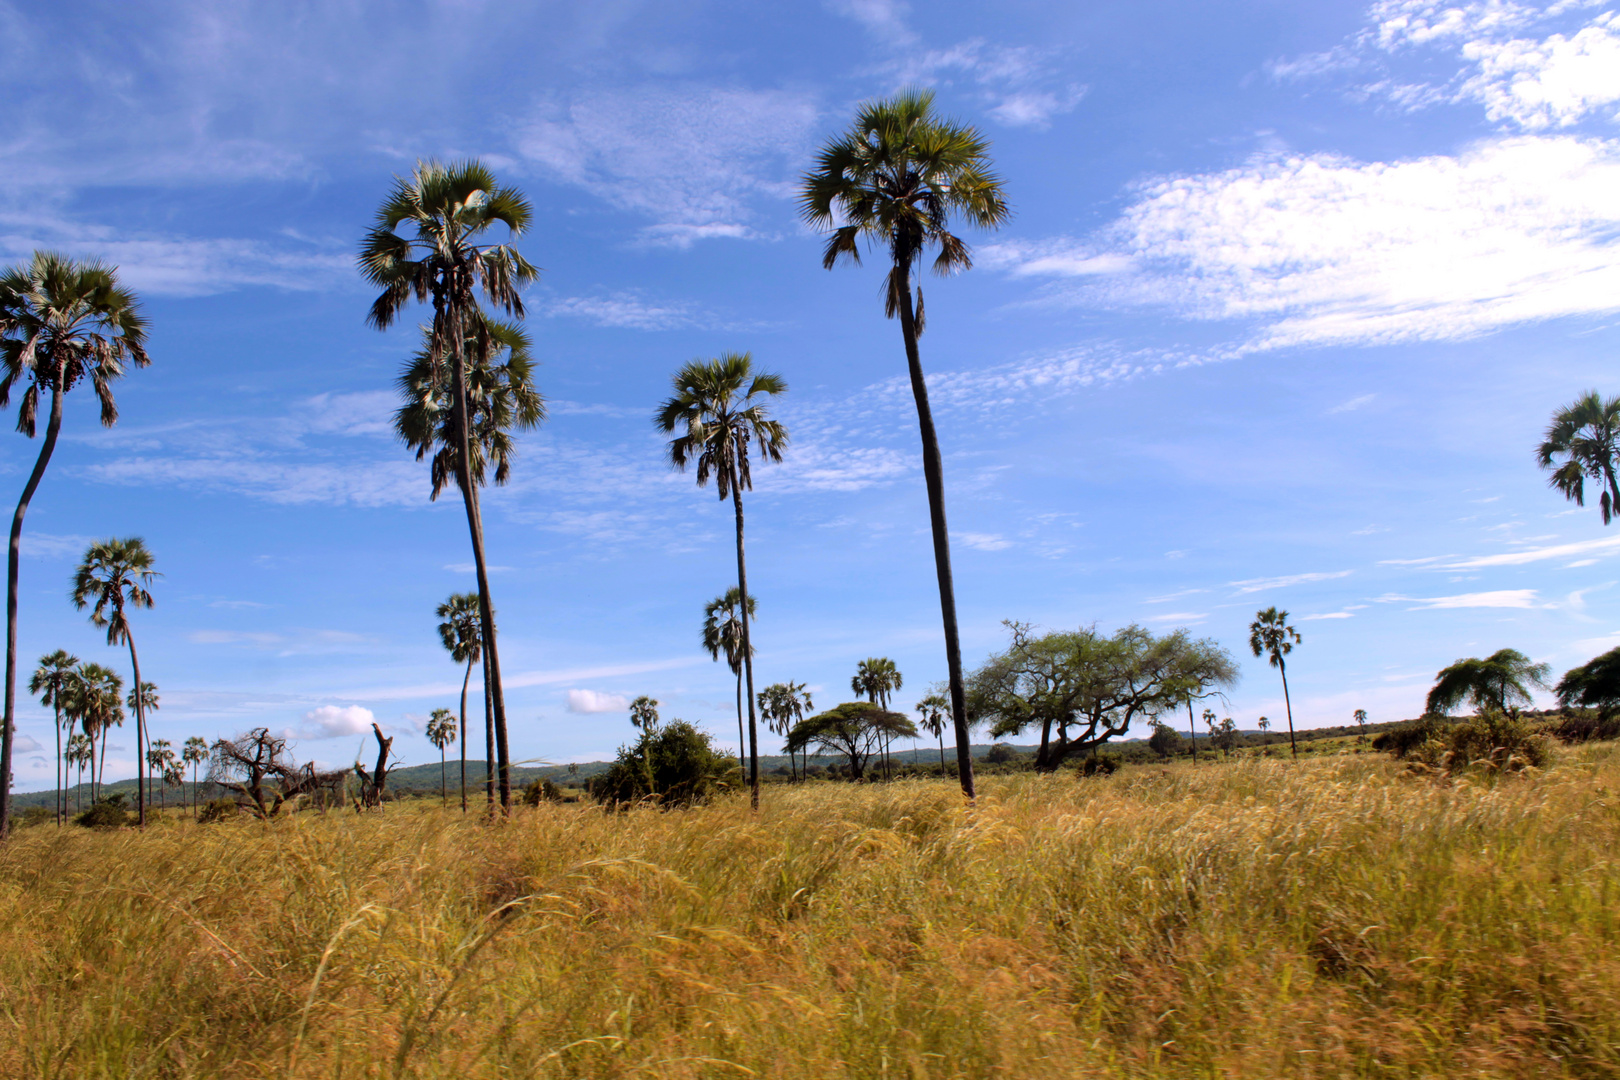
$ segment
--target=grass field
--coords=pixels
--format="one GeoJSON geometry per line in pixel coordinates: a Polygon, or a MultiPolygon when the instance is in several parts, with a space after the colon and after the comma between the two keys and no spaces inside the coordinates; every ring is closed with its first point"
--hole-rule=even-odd
{"type": "Polygon", "coordinates": [[[1026,775],[990,778],[971,809],[943,782],[773,787],[758,817],[740,799],[690,811],[609,814],[582,804],[543,805],[495,828],[425,805],[199,826],[171,817],[143,833],[29,827],[0,850],[0,1076],[89,1078],[596,1077],[1613,1076],[1620,1071],[1620,747],[1602,744],[1560,752],[1544,773],[1438,782],[1376,755],[1127,768],[1106,779],[1026,775]]]}

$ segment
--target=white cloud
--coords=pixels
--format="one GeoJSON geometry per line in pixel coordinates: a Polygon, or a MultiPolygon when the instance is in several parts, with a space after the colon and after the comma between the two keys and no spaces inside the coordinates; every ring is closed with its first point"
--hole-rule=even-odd
{"type": "Polygon", "coordinates": [[[516,132],[515,145],[520,157],[560,182],[577,186],[617,206],[654,219],[643,235],[645,242],[683,248],[702,238],[751,236],[752,200],[761,195],[778,199],[791,194],[792,169],[808,151],[817,113],[813,98],[796,92],[665,86],[587,93],[573,100],[545,102],[516,132]]]}
{"type": "MultiPolygon", "coordinates": [[[[443,569],[459,574],[476,574],[476,564],[471,562],[446,564],[443,569]]],[[[486,573],[492,574],[511,571],[513,567],[502,565],[494,565],[486,564],[486,573]]]]}
{"type": "Polygon", "coordinates": [[[1620,143],[1589,138],[1528,136],[1487,141],[1456,157],[1436,156],[1393,162],[1361,162],[1330,155],[1264,156],[1225,172],[1167,177],[1145,185],[1117,223],[1089,240],[1045,245],[1020,259],[1011,247],[997,253],[1011,273],[1072,277],[1077,266],[1092,275],[1049,295],[1047,301],[1092,306],[1165,305],[1192,319],[1248,320],[1256,327],[1239,352],[1288,346],[1462,339],[1523,322],[1620,311],[1620,205],[1611,194],[1620,186],[1620,143]],[[1108,275],[1091,269],[1111,265],[1136,268],[1108,275]]]}
{"type": "Polygon", "coordinates": [[[14,727],[13,746],[14,753],[22,754],[40,751],[43,745],[29,735],[17,732],[14,727]]]}
{"type": "Polygon", "coordinates": [[[1620,103],[1620,29],[1613,12],[1606,12],[1570,37],[1555,33],[1544,40],[1471,41],[1463,46],[1462,55],[1477,64],[1479,73],[1465,83],[1459,92],[1484,104],[1489,119],[1510,122],[1526,130],[1567,127],[1595,111],[1620,103]]]}
{"type": "Polygon", "coordinates": [[[1335,572],[1314,572],[1266,578],[1237,581],[1228,584],[1237,589],[1239,595],[1299,584],[1344,578],[1350,575],[1352,571],[1347,570],[1335,572]]]}
{"type": "Polygon", "coordinates": [[[1175,612],[1159,615],[1149,616],[1147,621],[1158,622],[1171,622],[1192,623],[1202,621],[1207,618],[1207,613],[1175,612]]]}
{"type": "Polygon", "coordinates": [[[997,45],[976,37],[948,48],[911,54],[886,69],[896,83],[905,85],[942,83],[949,86],[957,77],[968,81],[993,117],[1007,126],[1045,128],[1054,116],[1072,111],[1088,92],[1085,85],[1065,79],[1056,51],[1037,47],[997,45]]]}
{"type": "Polygon", "coordinates": [[[581,689],[572,689],[567,692],[567,709],[571,712],[583,714],[592,714],[627,711],[629,704],[628,700],[625,696],[581,689]]]}
{"type": "Polygon", "coordinates": [[[375,719],[371,710],[360,706],[340,706],[324,705],[305,713],[304,721],[311,726],[299,734],[303,737],[317,739],[341,737],[367,733],[375,719]]]}
{"type": "Polygon", "coordinates": [[[1430,598],[1415,598],[1390,595],[1379,599],[1384,602],[1403,601],[1413,601],[1417,606],[1409,610],[1481,608],[1490,609],[1525,609],[1538,607],[1537,591],[1533,589],[1488,591],[1430,598]]]}
{"type": "Polygon", "coordinates": [[[1433,568],[1447,570],[1461,570],[1500,566],[1512,566],[1579,555],[1597,554],[1608,555],[1620,550],[1620,537],[1608,537],[1486,556],[1473,557],[1444,563],[1433,568]]]}
{"type": "Polygon", "coordinates": [[[1011,546],[1012,542],[998,534],[991,534],[971,532],[964,532],[955,534],[959,541],[969,547],[983,551],[999,551],[1011,546]]]}
{"type": "Polygon", "coordinates": [[[915,40],[915,36],[906,25],[906,17],[909,13],[909,5],[900,0],[828,0],[826,7],[834,13],[855,20],[876,36],[897,45],[907,45],[915,40]]]}
{"type": "Polygon", "coordinates": [[[554,317],[582,318],[603,327],[648,330],[663,330],[710,325],[713,321],[687,304],[650,302],[633,292],[620,291],[606,296],[560,298],[547,302],[542,309],[545,314],[554,317]]]}
{"type": "Polygon", "coordinates": [[[1336,612],[1304,615],[1299,617],[1301,621],[1333,620],[1346,619],[1354,617],[1354,613],[1349,611],[1340,611],[1336,612]]]}
{"type": "Polygon", "coordinates": [[[1328,410],[1329,414],[1339,414],[1353,411],[1375,400],[1377,394],[1366,394],[1351,399],[1328,410]]]}

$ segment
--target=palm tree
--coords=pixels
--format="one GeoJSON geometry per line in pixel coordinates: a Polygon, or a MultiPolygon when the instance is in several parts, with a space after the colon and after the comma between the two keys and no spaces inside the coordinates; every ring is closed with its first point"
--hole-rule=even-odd
{"type": "Polygon", "coordinates": [[[1286,674],[1285,658],[1296,644],[1303,643],[1299,633],[1287,622],[1288,612],[1272,606],[1259,612],[1250,628],[1250,647],[1255,657],[1267,656],[1269,664],[1279,670],[1284,690],[1292,757],[1298,758],[1286,674]]]}
{"type": "MultiPolygon", "coordinates": [[[[77,610],[92,607],[91,622],[98,627],[106,627],[108,646],[127,644],[133,669],[132,687],[143,687],[136,649],[126,615],[126,607],[151,609],[154,603],[146,587],[159,574],[152,569],[153,558],[141,538],[111,539],[90,545],[75,575],[70,596],[77,610]]],[[[138,824],[145,825],[144,761],[145,735],[145,696],[132,693],[131,700],[137,723],[138,824]]]]}
{"type": "Polygon", "coordinates": [[[80,733],[75,733],[69,736],[64,753],[64,759],[67,765],[77,767],[78,779],[75,788],[75,813],[82,808],[82,798],[83,772],[85,764],[93,759],[93,749],[89,737],[80,733]]]}
{"type": "Polygon", "coordinates": [[[67,763],[63,757],[63,733],[64,697],[72,692],[68,689],[76,677],[76,669],[79,659],[59,649],[40,658],[38,666],[30,679],[29,693],[39,697],[42,705],[54,708],[55,718],[57,769],[59,778],[56,813],[58,824],[64,823],[67,815],[66,800],[67,763]]]}
{"type": "Polygon", "coordinates": [[[1366,710],[1358,708],[1353,712],[1353,717],[1360,730],[1358,737],[1358,742],[1365,741],[1365,728],[1368,718],[1366,710]]]}
{"type": "Polygon", "coordinates": [[[972,267],[968,246],[948,229],[954,214],[981,228],[996,228],[1010,216],[1000,181],[992,171],[987,140],[973,127],[935,117],[931,91],[907,89],[891,99],[864,104],[851,129],[825,146],[814,170],[802,177],[801,213],[810,226],[831,230],[822,263],[831,270],[842,257],[860,263],[859,239],[886,250],[890,265],[885,294],[885,315],[899,318],[919,422],[945,639],[953,720],[957,736],[960,779],[965,796],[973,798],[974,787],[943,488],[942,464],[917,343],[926,323],[920,287],[913,310],[912,273],[930,247],[938,250],[932,267],[941,276],[972,267]]]}
{"type": "Polygon", "coordinates": [[[1269,731],[1271,723],[1267,717],[1263,716],[1258,719],[1257,725],[1262,734],[1262,741],[1263,745],[1270,745],[1266,736],[1269,731]]]}
{"type": "Polygon", "coordinates": [[[509,244],[480,244],[478,240],[499,224],[515,239],[531,224],[533,210],[518,190],[501,186],[482,163],[471,161],[447,165],[434,161],[419,161],[411,176],[397,178],[362,246],[358,262],[367,280],[384,290],[371,307],[369,322],[380,331],[389,328],[412,299],[432,302],[434,315],[430,333],[431,387],[443,385],[437,369],[449,358],[449,423],[455,455],[449,463],[463,495],[477,578],[483,650],[495,730],[501,808],[510,811],[510,761],[506,717],[477,488],[469,463],[473,461],[466,342],[481,323],[475,294],[480,287],[490,303],[516,318],[524,313],[519,289],[538,278],[538,271],[509,244]],[[414,229],[414,236],[399,235],[401,224],[414,229]]]}
{"type": "MultiPolygon", "coordinates": [[[[126,698],[125,707],[143,717],[159,710],[159,698],[156,685],[148,682],[142,682],[140,700],[136,702],[136,695],[133,685],[126,698]]],[[[152,764],[152,751],[148,749],[146,756],[149,769],[147,780],[148,785],[161,778],[161,768],[152,764]]]]}
{"type": "Polygon", "coordinates": [[[942,779],[946,774],[946,764],[943,746],[943,732],[946,720],[950,714],[950,704],[948,698],[938,693],[931,693],[918,702],[915,709],[922,717],[922,727],[934,735],[939,742],[939,749],[942,779]]]}
{"type": "Polygon", "coordinates": [[[1616,516],[1620,516],[1620,483],[1617,479],[1616,457],[1620,450],[1620,396],[1605,400],[1593,389],[1556,412],[1536,453],[1538,466],[1551,471],[1548,483],[1579,506],[1584,506],[1584,486],[1587,479],[1599,481],[1601,488],[1599,504],[1602,523],[1606,525],[1616,516]]]}
{"type": "Polygon", "coordinates": [[[79,687],[83,698],[74,705],[83,731],[92,741],[91,769],[92,773],[92,799],[99,797],[106,761],[106,739],[111,727],[122,725],[125,717],[123,705],[123,683],[121,677],[111,669],[93,662],[86,662],[79,666],[79,687]],[[99,751],[95,750],[94,744],[97,739],[101,742],[99,751]]]}
{"type": "MultiPolygon", "coordinates": [[[[458,593],[452,595],[436,609],[442,643],[455,662],[467,664],[460,699],[461,777],[461,807],[464,814],[467,810],[466,781],[466,756],[467,752],[466,719],[467,693],[472,667],[482,659],[481,619],[478,593],[458,593]]],[[[488,804],[493,807],[495,794],[493,726],[488,694],[486,694],[486,792],[488,804]]]]}
{"type": "Polygon", "coordinates": [[[209,757],[208,745],[202,737],[193,736],[186,739],[181,756],[182,762],[191,766],[193,770],[193,785],[192,800],[195,819],[197,813],[200,789],[198,777],[200,764],[209,757]]]}
{"type": "Polygon", "coordinates": [[[1436,682],[1427,697],[1425,711],[1432,714],[1444,716],[1466,700],[1478,710],[1493,708],[1503,712],[1532,703],[1532,688],[1549,689],[1548,680],[1551,669],[1547,663],[1535,663],[1519,651],[1510,648],[1499,650],[1486,659],[1471,658],[1461,659],[1437,673],[1436,682]]]}
{"type": "Polygon", "coordinates": [[[166,808],[166,790],[169,785],[167,778],[173,773],[176,760],[169,741],[165,739],[152,740],[146,755],[146,760],[153,778],[164,783],[159,790],[162,801],[160,808],[166,808]]]}
{"type": "MultiPolygon", "coordinates": [[[[806,712],[813,711],[813,705],[805,684],[786,682],[769,685],[758,694],[760,713],[772,734],[785,737],[794,724],[802,720],[806,712]]],[[[796,754],[790,747],[790,774],[796,781],[796,754]]]]}
{"type": "MultiPolygon", "coordinates": [[[[888,658],[868,658],[858,664],[856,675],[851,678],[852,693],[867,695],[869,702],[880,705],[887,712],[891,694],[902,688],[903,679],[894,661],[888,658]]],[[[884,738],[884,764],[885,780],[890,776],[889,749],[889,738],[886,734],[884,738]]]]}
{"type": "Polygon", "coordinates": [[[642,733],[641,742],[644,748],[644,767],[649,792],[656,796],[658,792],[651,760],[652,738],[659,728],[658,701],[647,695],[642,695],[633,700],[628,711],[631,724],[642,733]]]}
{"type": "MultiPolygon", "coordinates": [[[[705,606],[702,633],[702,644],[713,660],[718,661],[723,651],[729,668],[737,679],[737,713],[739,732],[739,767],[746,772],[748,763],[744,757],[747,745],[743,723],[742,690],[744,642],[739,611],[741,592],[736,588],[732,588],[705,606]]],[[[758,602],[750,595],[747,605],[748,616],[753,617],[758,602]]]]}
{"type": "Polygon", "coordinates": [[[0,273],[0,355],[5,369],[0,381],[0,407],[8,406],[12,390],[21,382],[25,387],[19,404],[17,430],[34,438],[41,391],[51,392],[51,407],[41,450],[18,503],[11,526],[7,583],[7,642],[4,716],[0,723],[0,841],[8,835],[10,820],[10,784],[15,715],[17,616],[20,539],[25,515],[51,458],[62,423],[64,396],[79,380],[88,379],[99,401],[101,423],[109,427],[116,423],[118,413],[111,386],[124,373],[126,361],[144,367],[149,361],[144,347],[147,325],[133,294],[118,284],[116,270],[98,262],[79,263],[56,253],[36,252],[29,264],[0,273]]]}
{"type": "MultiPolygon", "coordinates": [[[[433,709],[426,728],[426,735],[429,741],[441,751],[441,805],[447,805],[447,798],[445,768],[445,747],[456,740],[457,736],[455,717],[446,708],[433,709]]],[[[462,796],[462,808],[465,813],[465,753],[463,753],[462,796]]],[[[463,698],[463,710],[465,693],[464,687],[463,698]]]]}
{"type": "MultiPolygon", "coordinates": [[[[720,499],[733,498],[739,595],[749,595],[746,572],[742,491],[752,488],[748,445],[755,441],[766,460],[780,462],[789,434],[780,422],[770,419],[768,399],[786,392],[787,384],[776,374],[754,372],[750,354],[729,353],[710,361],[693,361],[683,366],[672,379],[674,394],[661,405],[655,421],[662,433],[680,432],[667,447],[672,466],[681,471],[695,461],[697,483],[702,488],[713,475],[720,499]]],[[[742,610],[740,620],[741,653],[747,684],[749,767],[752,806],[757,809],[759,798],[757,736],[749,610],[742,610]]]]}

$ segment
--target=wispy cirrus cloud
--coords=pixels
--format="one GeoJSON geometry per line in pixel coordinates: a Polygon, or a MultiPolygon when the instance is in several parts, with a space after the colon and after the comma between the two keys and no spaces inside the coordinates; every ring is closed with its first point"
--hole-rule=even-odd
{"type": "Polygon", "coordinates": [[[1475,592],[1448,596],[1424,598],[1390,594],[1377,598],[1380,603],[1405,602],[1415,605],[1408,610],[1432,610],[1477,608],[1490,609],[1526,609],[1546,606],[1538,601],[1538,591],[1534,589],[1513,589],[1475,592]]]}
{"type": "Polygon", "coordinates": [[[1230,582],[1230,586],[1237,589],[1239,595],[1302,584],[1345,578],[1351,575],[1353,570],[1330,572],[1312,572],[1230,582]]]}

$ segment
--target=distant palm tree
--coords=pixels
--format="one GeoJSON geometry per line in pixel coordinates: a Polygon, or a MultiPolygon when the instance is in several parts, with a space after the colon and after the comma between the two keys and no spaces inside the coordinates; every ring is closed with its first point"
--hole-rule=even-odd
{"type": "Polygon", "coordinates": [[[151,777],[164,783],[159,789],[161,802],[160,809],[166,809],[166,789],[170,785],[165,779],[173,773],[176,760],[169,741],[165,739],[152,740],[146,755],[151,777]]]}
{"type": "Polygon", "coordinates": [[[1599,504],[1602,523],[1606,525],[1616,516],[1620,516],[1620,483],[1616,458],[1620,451],[1620,396],[1605,400],[1594,389],[1556,412],[1536,453],[1538,466],[1553,471],[1548,483],[1579,506],[1584,506],[1584,484],[1587,479],[1599,481],[1601,489],[1599,504]]]}
{"type": "MultiPolygon", "coordinates": [[[[153,557],[139,537],[120,540],[112,539],[91,544],[74,576],[71,599],[78,610],[90,606],[92,625],[107,628],[107,642],[111,647],[127,643],[133,670],[133,686],[143,686],[136,649],[125,608],[152,608],[153,600],[146,588],[159,574],[152,569],[153,557]]],[[[137,723],[138,824],[145,825],[144,754],[145,745],[144,697],[131,695],[137,723]]]]}
{"type": "Polygon", "coordinates": [[[192,803],[195,817],[197,813],[200,787],[198,778],[200,764],[209,757],[208,743],[202,738],[195,735],[186,739],[181,756],[182,762],[191,766],[193,770],[193,782],[192,803]]]}
{"type": "Polygon", "coordinates": [[[1291,705],[1286,678],[1286,657],[1294,646],[1302,642],[1300,635],[1287,621],[1289,612],[1272,606],[1259,612],[1250,628],[1250,646],[1255,658],[1266,656],[1270,665],[1279,669],[1284,689],[1292,757],[1297,758],[1297,746],[1291,712],[1291,705]]]}
{"type": "MultiPolygon", "coordinates": [[[[457,738],[456,718],[448,709],[438,708],[432,711],[426,729],[426,735],[429,740],[441,753],[441,805],[447,805],[447,797],[445,767],[445,747],[457,738]]],[[[462,789],[463,811],[465,811],[465,775],[464,768],[465,756],[463,752],[463,780],[462,789]]]]}
{"type": "MultiPolygon", "coordinates": [[[[449,359],[450,426],[455,454],[450,462],[462,493],[472,545],[480,605],[482,637],[495,730],[501,808],[510,810],[510,761],[505,708],[476,481],[471,469],[473,431],[466,344],[481,322],[475,293],[480,289],[489,302],[514,317],[522,317],[521,287],[538,278],[538,271],[510,245],[478,243],[494,227],[504,225],[513,239],[522,234],[532,221],[532,207],[517,189],[501,186],[488,169],[476,160],[448,165],[433,161],[419,161],[410,178],[397,178],[362,246],[358,262],[368,281],[384,290],[372,306],[368,322],[381,331],[390,327],[411,300],[431,301],[434,310],[429,353],[435,366],[449,359]],[[404,224],[414,230],[414,236],[396,232],[404,224]]],[[[428,381],[434,388],[443,384],[436,372],[428,381]]]]}
{"type": "Polygon", "coordinates": [[[644,768],[649,792],[656,796],[658,792],[654,771],[651,760],[652,744],[652,737],[659,729],[658,701],[647,695],[642,695],[633,700],[628,711],[631,724],[642,733],[641,742],[644,748],[644,768]]]}
{"type": "MultiPolygon", "coordinates": [[[[786,736],[794,724],[802,720],[806,712],[814,711],[811,697],[804,683],[785,682],[769,685],[757,695],[761,713],[770,731],[779,736],[786,736]]],[[[798,779],[796,770],[797,760],[796,753],[790,748],[790,777],[798,779]]]]}
{"type": "MultiPolygon", "coordinates": [[[[141,715],[147,716],[159,710],[160,701],[156,685],[148,682],[141,683],[142,692],[138,711],[134,688],[132,687],[125,699],[126,707],[133,712],[139,711],[141,715]]],[[[162,769],[160,765],[153,765],[151,746],[156,744],[149,743],[149,748],[146,755],[149,768],[147,779],[148,786],[160,778],[162,769]]]]}
{"type": "MultiPolygon", "coordinates": [[[[857,672],[851,679],[851,690],[857,694],[866,694],[869,702],[880,705],[887,712],[892,693],[902,688],[903,678],[893,659],[873,657],[858,663],[857,672]]],[[[885,734],[883,743],[884,755],[884,772],[886,780],[890,776],[889,745],[891,736],[885,734]]]]}
{"type": "Polygon", "coordinates": [[[83,731],[92,741],[92,799],[99,797],[106,763],[106,738],[112,727],[121,726],[125,717],[123,705],[123,682],[120,676],[108,667],[87,661],[79,666],[79,690],[83,697],[74,705],[83,731]],[[94,744],[99,739],[100,749],[95,751],[94,744]]]}
{"type": "MultiPolygon", "coordinates": [[[[466,776],[467,734],[466,721],[467,693],[472,667],[481,660],[481,617],[478,593],[458,593],[452,595],[436,609],[442,642],[454,661],[467,664],[460,698],[461,808],[464,814],[467,810],[466,776]]],[[[491,711],[486,707],[486,794],[489,805],[493,808],[495,792],[493,735],[491,711]]],[[[486,706],[490,698],[486,693],[486,706]]]]}
{"type": "Polygon", "coordinates": [[[922,728],[935,735],[939,743],[939,748],[942,776],[946,776],[946,762],[943,747],[943,732],[946,720],[950,714],[950,704],[948,698],[938,693],[931,693],[916,704],[916,710],[922,717],[922,728]]]}
{"type": "Polygon", "coordinates": [[[70,688],[77,677],[76,669],[79,659],[59,649],[42,657],[29,682],[29,693],[39,697],[42,705],[54,708],[55,718],[57,769],[59,778],[56,817],[59,824],[64,823],[67,815],[66,798],[67,763],[63,757],[63,735],[64,697],[71,693],[70,688]]]}
{"type": "Polygon", "coordinates": [[[1269,731],[1271,723],[1267,717],[1263,716],[1258,719],[1257,725],[1262,734],[1262,738],[1263,744],[1269,745],[1269,741],[1265,737],[1269,731]]]}
{"type": "Polygon", "coordinates": [[[98,262],[80,263],[55,253],[36,252],[29,263],[0,273],[0,359],[5,369],[0,381],[0,407],[8,406],[12,389],[24,383],[16,429],[31,438],[35,435],[40,393],[50,391],[51,403],[43,445],[18,502],[11,527],[7,579],[7,641],[4,716],[0,723],[0,828],[0,841],[8,835],[10,822],[10,789],[15,717],[18,577],[21,533],[25,515],[52,456],[61,426],[65,394],[81,380],[88,380],[99,400],[101,424],[112,427],[119,416],[111,384],[124,374],[125,364],[148,365],[145,343],[147,325],[133,293],[119,286],[116,270],[98,262]]]}
{"type": "Polygon", "coordinates": [[[66,764],[77,767],[78,778],[75,788],[75,797],[74,814],[82,808],[83,769],[93,758],[93,749],[89,737],[81,733],[75,733],[69,736],[64,753],[66,764]]]}
{"type": "MultiPolygon", "coordinates": [[[[737,713],[739,732],[739,760],[742,771],[747,772],[747,743],[743,722],[742,689],[744,643],[741,618],[739,610],[741,593],[737,588],[732,588],[705,606],[702,630],[702,644],[713,660],[718,661],[724,652],[727,665],[737,679],[737,713]]],[[[750,595],[747,606],[748,616],[754,616],[757,605],[756,599],[750,595]]]]}
{"type": "Polygon", "coordinates": [[[815,168],[802,179],[801,213],[810,226],[831,230],[822,263],[830,270],[842,257],[859,263],[861,238],[886,251],[890,267],[885,295],[885,314],[899,319],[919,422],[946,648],[952,713],[957,737],[960,781],[965,796],[973,798],[974,786],[943,487],[942,463],[917,344],[926,322],[919,287],[914,311],[911,274],[929,248],[938,249],[932,267],[941,276],[972,267],[968,246],[949,230],[953,213],[982,228],[994,229],[1010,217],[1000,180],[993,174],[988,141],[973,127],[935,117],[932,91],[909,89],[892,98],[862,105],[852,128],[823,147],[815,168]]]}
{"type": "Polygon", "coordinates": [[[1368,717],[1366,710],[1358,708],[1353,712],[1353,717],[1359,728],[1358,741],[1365,741],[1365,728],[1367,723],[1368,717]]]}
{"type": "MultiPolygon", "coordinates": [[[[668,446],[669,461],[681,471],[695,462],[697,483],[701,488],[713,476],[720,500],[731,496],[734,512],[739,595],[749,595],[746,571],[742,490],[752,489],[749,452],[752,441],[766,460],[780,462],[789,435],[781,423],[769,418],[768,398],[787,392],[787,384],[778,375],[754,371],[750,354],[728,353],[711,361],[693,361],[683,366],[672,379],[674,394],[662,404],[654,421],[663,433],[678,433],[668,446]]],[[[760,788],[749,610],[740,612],[742,657],[747,686],[749,769],[752,806],[757,810],[760,788]]]]}
{"type": "Polygon", "coordinates": [[[1533,703],[1532,688],[1549,689],[1548,679],[1551,669],[1547,663],[1535,663],[1522,653],[1510,648],[1499,650],[1486,659],[1471,658],[1461,659],[1437,673],[1435,684],[1427,696],[1425,710],[1430,714],[1445,715],[1467,700],[1478,710],[1493,708],[1503,712],[1533,703]]]}

